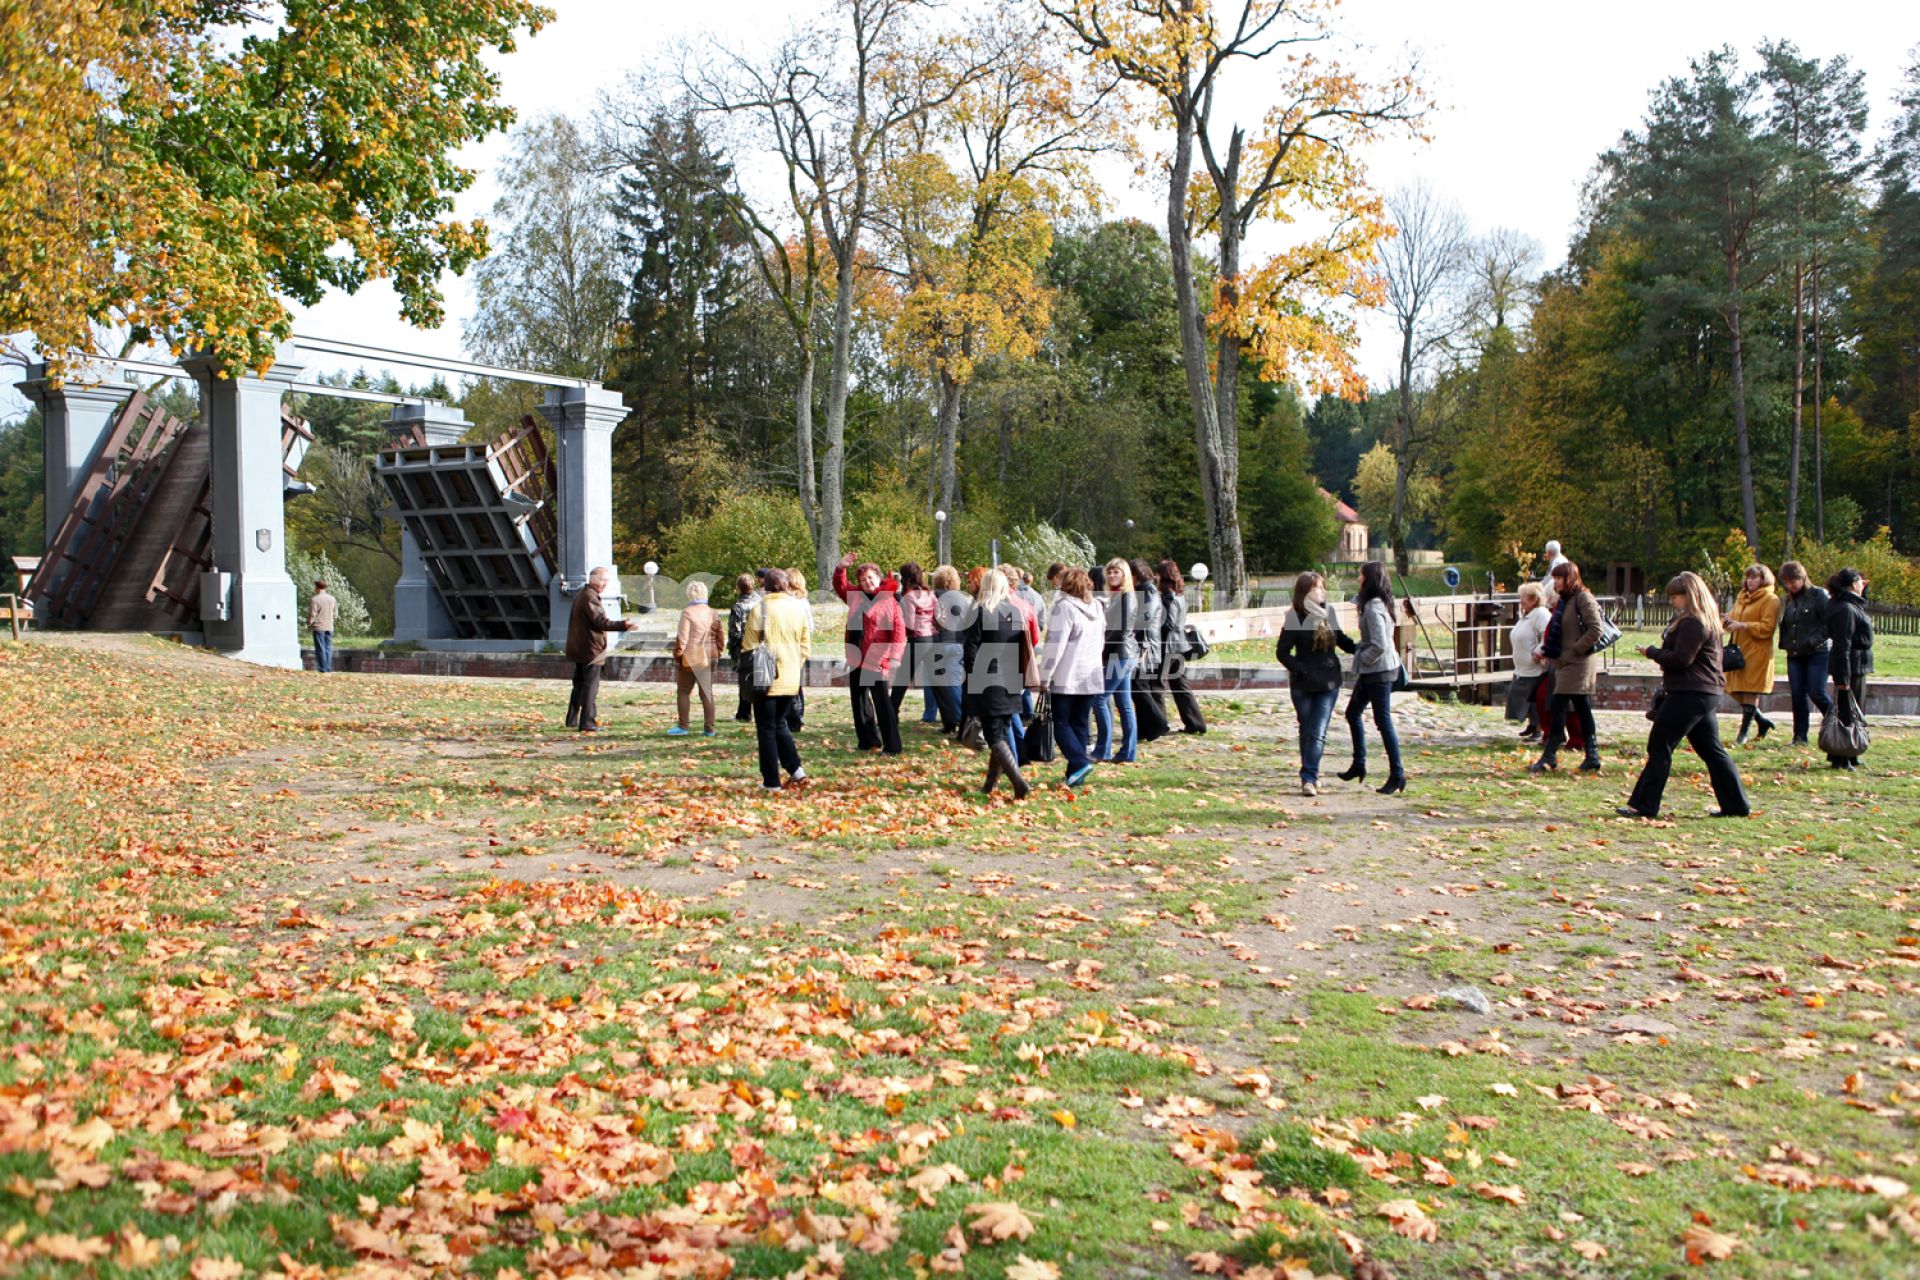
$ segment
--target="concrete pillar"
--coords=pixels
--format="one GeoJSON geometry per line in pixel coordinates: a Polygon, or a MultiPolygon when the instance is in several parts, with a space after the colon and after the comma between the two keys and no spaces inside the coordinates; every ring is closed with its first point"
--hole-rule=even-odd
{"type": "Polygon", "coordinates": [[[88,370],[84,365],[74,369],[68,379],[56,386],[48,379],[46,364],[28,365],[27,378],[19,384],[19,390],[41,411],[44,427],[44,469],[43,476],[45,545],[50,548],[95,457],[133,388],[106,370],[88,370]]]}
{"type": "MultiPolygon", "coordinates": [[[[584,387],[548,389],[541,411],[553,428],[557,439],[557,513],[559,534],[558,565],[551,587],[550,639],[556,645],[564,643],[573,594],[585,584],[592,567],[613,565],[612,530],[611,440],[614,429],[628,414],[619,394],[593,383],[584,387]]],[[[615,616],[617,604],[608,600],[608,613],[615,616]]]]}
{"type": "Polygon", "coordinates": [[[199,386],[202,420],[210,432],[214,569],[202,577],[200,609],[207,646],[241,660],[292,669],[302,667],[296,589],[286,570],[283,451],[280,411],[286,384],[296,379],[303,366],[292,363],[295,347],[283,344],[277,362],[264,377],[245,369],[231,376],[210,356],[196,354],[180,362],[199,386]]]}
{"type": "MultiPolygon", "coordinates": [[[[393,640],[418,642],[457,637],[455,625],[427,570],[418,543],[404,521],[401,525],[402,572],[394,590],[395,616],[393,640]]],[[[424,400],[394,406],[389,421],[389,431],[396,437],[420,427],[429,446],[457,444],[473,425],[459,408],[424,400]]]]}

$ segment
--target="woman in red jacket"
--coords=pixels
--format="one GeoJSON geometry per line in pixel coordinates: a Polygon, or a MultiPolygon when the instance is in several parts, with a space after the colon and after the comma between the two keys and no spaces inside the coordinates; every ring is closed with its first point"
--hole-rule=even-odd
{"type": "Polygon", "coordinates": [[[849,552],[834,570],[833,589],[847,605],[846,660],[858,749],[866,751],[880,750],[889,755],[901,755],[902,748],[891,685],[906,649],[907,633],[898,598],[898,584],[872,563],[862,564],[850,575],[855,556],[849,552]]]}

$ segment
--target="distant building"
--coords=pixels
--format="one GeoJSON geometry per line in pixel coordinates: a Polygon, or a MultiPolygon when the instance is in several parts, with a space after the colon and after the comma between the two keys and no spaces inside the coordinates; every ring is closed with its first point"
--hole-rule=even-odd
{"type": "Polygon", "coordinates": [[[1328,558],[1331,562],[1363,562],[1368,558],[1369,544],[1369,530],[1355,509],[1322,487],[1320,493],[1333,505],[1339,528],[1338,543],[1328,558]]]}

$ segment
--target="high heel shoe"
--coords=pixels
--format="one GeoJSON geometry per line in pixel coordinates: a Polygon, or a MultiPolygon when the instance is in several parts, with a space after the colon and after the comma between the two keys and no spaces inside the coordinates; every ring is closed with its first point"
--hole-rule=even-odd
{"type": "Polygon", "coordinates": [[[1406,788],[1406,778],[1404,774],[1395,773],[1390,776],[1384,785],[1377,789],[1378,793],[1384,795],[1390,795],[1404,792],[1406,788]]]}
{"type": "Polygon", "coordinates": [[[1366,769],[1363,763],[1355,763],[1337,775],[1342,780],[1364,782],[1366,775],[1366,769]]]}

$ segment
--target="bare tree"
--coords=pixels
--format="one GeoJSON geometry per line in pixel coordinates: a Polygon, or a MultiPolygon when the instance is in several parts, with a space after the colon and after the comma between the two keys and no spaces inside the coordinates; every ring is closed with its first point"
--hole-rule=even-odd
{"type": "Polygon", "coordinates": [[[1472,246],[1464,218],[1456,206],[1439,198],[1424,182],[1398,188],[1386,198],[1387,214],[1398,230],[1381,255],[1386,281],[1387,301],[1400,333],[1394,449],[1396,464],[1395,492],[1387,529],[1399,572],[1406,573],[1409,559],[1406,543],[1408,485],[1424,435],[1417,427],[1414,402],[1414,378],[1461,330],[1465,313],[1455,305],[1472,246]]]}
{"type": "Polygon", "coordinates": [[[678,86],[688,108],[732,128],[727,140],[734,156],[760,154],[777,161],[782,179],[778,193],[760,198],[734,177],[720,193],[743,234],[757,246],[762,276],[786,313],[799,361],[795,408],[800,500],[814,539],[817,569],[823,581],[838,560],[844,511],[845,419],[850,380],[853,315],[881,150],[895,133],[947,101],[986,70],[941,40],[934,0],[839,0],[831,19],[797,31],[760,60],[711,42],[688,55],[680,72],[678,86]],[[831,303],[827,319],[830,350],[824,401],[824,451],[817,458],[813,423],[816,323],[821,303],[831,303]]]}
{"type": "Polygon", "coordinates": [[[1516,229],[1501,227],[1472,242],[1465,251],[1463,269],[1467,287],[1466,304],[1476,327],[1487,333],[1512,327],[1511,322],[1532,303],[1542,252],[1539,242],[1516,229]]]}

